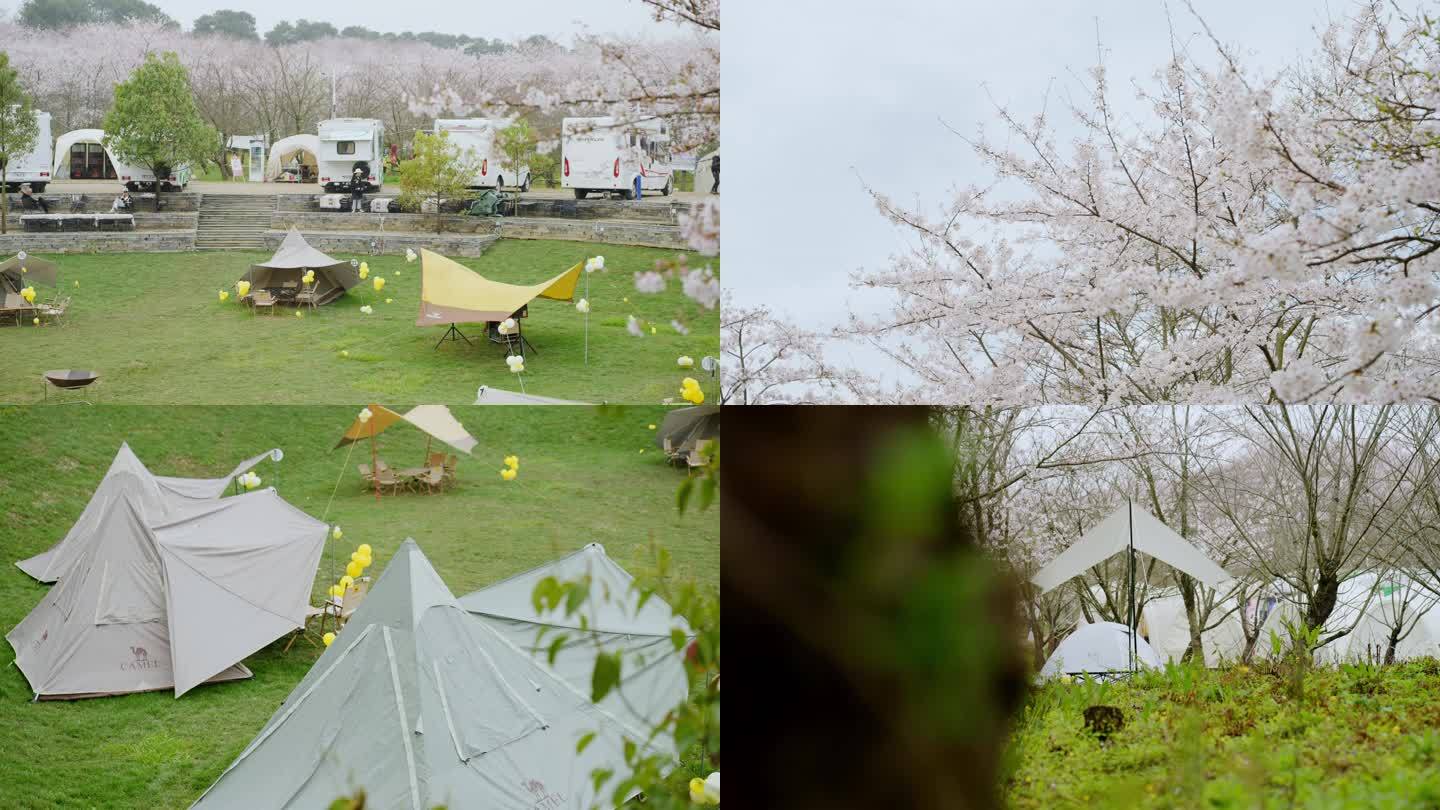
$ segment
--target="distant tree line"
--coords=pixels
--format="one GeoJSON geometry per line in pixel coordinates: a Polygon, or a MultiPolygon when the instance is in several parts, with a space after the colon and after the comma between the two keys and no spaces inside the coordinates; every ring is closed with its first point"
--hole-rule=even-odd
{"type": "MultiPolygon", "coordinates": [[[[328,22],[303,19],[292,21],[281,20],[263,35],[263,41],[268,45],[281,46],[332,38],[344,38],[394,42],[420,42],[444,49],[460,49],[471,55],[501,54],[517,48],[560,48],[559,44],[543,35],[533,35],[517,43],[441,32],[379,32],[358,24],[339,28],[328,22]]],[[[88,24],[155,23],[179,29],[180,24],[157,7],[142,0],[26,0],[17,14],[17,23],[30,28],[57,30],[88,24]]],[[[192,33],[255,41],[262,40],[253,14],[244,11],[223,9],[196,18],[192,33]]]]}

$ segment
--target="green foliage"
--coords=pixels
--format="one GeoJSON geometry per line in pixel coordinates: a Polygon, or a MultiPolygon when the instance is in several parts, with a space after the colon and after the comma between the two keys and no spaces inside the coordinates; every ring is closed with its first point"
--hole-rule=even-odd
{"type": "Polygon", "coordinates": [[[560,161],[555,151],[546,153],[538,152],[531,155],[529,159],[532,181],[542,183],[546,186],[552,188],[558,187],[559,181],[560,161]]]}
{"type": "MultiPolygon", "coordinates": [[[[0,423],[14,429],[0,453],[0,515],[4,515],[5,564],[0,569],[0,627],[13,628],[48,592],[11,563],[42,551],[65,535],[124,439],[157,475],[222,476],[240,459],[276,446],[286,451],[282,463],[265,462],[255,471],[299,509],[345,527],[344,549],[323,555],[314,597],[334,580],[350,549],[364,541],[374,547],[374,573],[381,573],[405,537],[414,536],[454,592],[460,595],[571,553],[587,541],[601,542],[616,561],[637,574],[645,570],[652,554],[645,537],[664,537],[674,559],[671,575],[718,587],[720,522],[717,512],[679,516],[669,504],[677,474],[659,454],[636,452],[654,439],[647,425],[664,417],[665,406],[613,408],[475,408],[444,399],[480,444],[457,467],[458,486],[442,494],[385,496],[379,503],[361,485],[354,467],[369,451],[358,445],[350,458],[332,446],[367,396],[342,390],[348,405],[128,406],[103,393],[96,407],[0,406],[0,423]],[[494,471],[510,452],[522,458],[522,477],[506,483],[494,471]],[[477,526],[476,515],[507,515],[503,532],[477,526]]],[[[0,645],[0,722],[9,742],[0,746],[0,808],[187,808],[250,741],[318,658],[322,648],[302,639],[286,652],[284,638],[245,659],[255,678],[198,688],[177,701],[168,691],[79,701],[30,701],[31,692],[7,645],[0,645]]],[[[396,428],[379,438],[381,456],[395,465],[424,459],[427,438],[418,431],[396,428]]],[[[379,400],[403,410],[418,402],[438,401],[429,391],[379,400]]],[[[226,339],[225,351],[243,357],[238,339],[226,339]]],[[[12,327],[0,341],[15,341],[22,332],[12,327]]],[[[282,389],[267,385],[263,393],[279,400],[282,389]]],[[[366,807],[382,810],[372,792],[366,807]]],[[[561,755],[576,740],[559,743],[561,755]]]]}
{"type": "Polygon", "coordinates": [[[339,36],[339,32],[334,25],[327,22],[311,21],[302,18],[293,23],[283,20],[276,24],[264,37],[267,44],[279,46],[339,36]]]}
{"type": "Polygon", "coordinates": [[[138,0],[27,0],[18,11],[17,20],[22,26],[44,29],[62,29],[80,25],[93,24],[123,25],[134,22],[149,22],[160,23],[168,27],[179,27],[176,22],[155,5],[138,0]]]}
{"type": "Polygon", "coordinates": [[[5,183],[11,161],[34,148],[38,134],[38,125],[30,96],[21,85],[17,70],[11,67],[7,53],[0,51],[0,234],[8,230],[9,199],[5,183]]]}
{"type": "Polygon", "coordinates": [[[114,103],[104,120],[105,143],[122,161],[152,170],[158,179],[175,167],[185,164],[199,164],[206,160],[221,139],[218,131],[202,119],[195,103],[188,72],[174,52],[167,52],[160,56],[150,52],[126,81],[115,86],[114,103]]]}
{"type": "Polygon", "coordinates": [[[401,205],[418,209],[423,201],[432,201],[435,205],[436,233],[440,232],[444,221],[439,205],[441,199],[463,197],[468,184],[478,168],[470,153],[463,152],[457,144],[451,142],[446,132],[429,133],[417,132],[413,144],[413,157],[402,162],[400,181],[402,193],[399,199],[401,205]]]}
{"type": "Polygon", "coordinates": [[[222,9],[196,18],[193,28],[193,33],[201,35],[221,35],[237,39],[250,40],[259,40],[255,17],[249,12],[226,9],[222,9]]]}
{"type": "Polygon", "coordinates": [[[515,122],[501,130],[496,135],[495,144],[505,159],[505,170],[511,174],[513,182],[518,186],[522,170],[529,162],[531,156],[535,154],[537,138],[527,119],[519,118],[515,122]]]}
{"type": "Polygon", "coordinates": [[[1016,808],[1088,807],[1103,808],[1437,807],[1440,800],[1440,734],[1433,719],[1440,715],[1439,662],[1427,659],[1389,666],[1310,667],[1307,687],[1297,698],[1281,669],[1238,667],[1212,671],[1195,664],[1175,665],[1105,685],[1049,682],[1035,691],[1021,714],[1007,752],[1009,766],[1003,787],[1007,805],[1016,808]],[[1083,730],[1082,710],[1099,702],[1122,707],[1126,725],[1103,744],[1083,730]]]}

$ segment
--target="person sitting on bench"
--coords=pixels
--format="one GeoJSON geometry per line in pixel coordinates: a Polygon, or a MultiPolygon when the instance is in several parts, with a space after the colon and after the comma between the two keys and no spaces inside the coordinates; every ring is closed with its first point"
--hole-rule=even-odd
{"type": "Polygon", "coordinates": [[[123,190],[118,197],[112,202],[111,213],[125,213],[133,210],[133,200],[128,190],[123,190]]]}
{"type": "Polygon", "coordinates": [[[32,188],[30,184],[25,183],[20,186],[22,210],[27,209],[38,209],[47,214],[49,213],[48,204],[43,198],[32,194],[32,188]]]}

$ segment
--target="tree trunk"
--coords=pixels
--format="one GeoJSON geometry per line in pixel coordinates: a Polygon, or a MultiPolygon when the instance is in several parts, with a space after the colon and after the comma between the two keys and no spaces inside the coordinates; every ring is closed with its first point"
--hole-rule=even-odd
{"type": "Polygon", "coordinates": [[[1308,628],[1313,629],[1323,627],[1334,609],[1338,595],[1339,579],[1334,573],[1322,571],[1318,580],[1314,595],[1307,609],[1305,620],[1308,628]]]}
{"type": "Polygon", "coordinates": [[[3,195],[3,200],[0,200],[0,233],[8,233],[8,213],[9,209],[8,186],[8,164],[0,164],[0,195],[3,195]]]}
{"type": "Polygon", "coordinates": [[[1196,587],[1191,577],[1182,573],[1180,577],[1180,591],[1186,612],[1189,635],[1189,640],[1187,647],[1182,656],[1182,661],[1200,660],[1203,664],[1204,659],[1202,630],[1197,599],[1196,587]]]}

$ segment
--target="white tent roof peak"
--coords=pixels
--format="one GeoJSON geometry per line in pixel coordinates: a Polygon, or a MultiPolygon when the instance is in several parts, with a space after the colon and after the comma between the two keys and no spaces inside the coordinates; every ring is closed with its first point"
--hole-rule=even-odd
{"type": "Polygon", "coordinates": [[[1044,566],[1031,579],[1044,593],[1054,589],[1110,557],[1127,549],[1133,540],[1134,549],[1162,561],[1213,588],[1217,588],[1234,578],[1200,550],[1142,508],[1127,501],[1084,534],[1081,538],[1044,566]]]}

